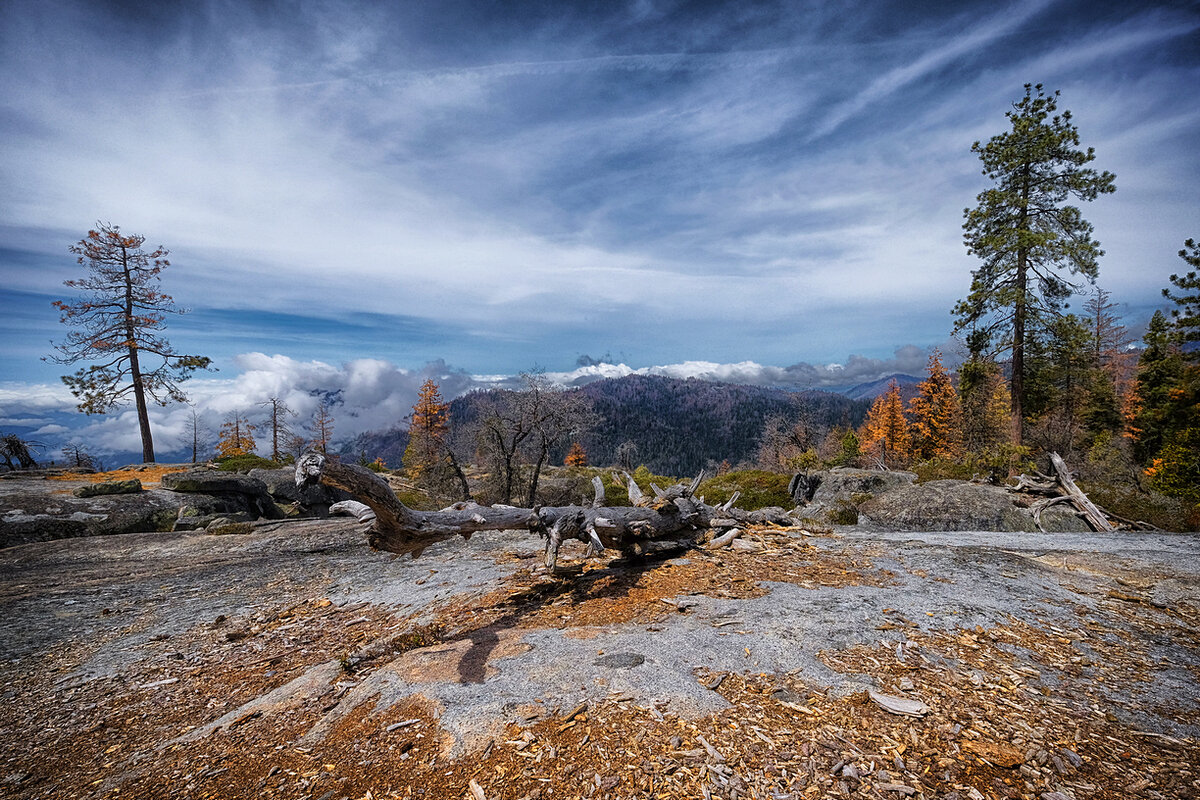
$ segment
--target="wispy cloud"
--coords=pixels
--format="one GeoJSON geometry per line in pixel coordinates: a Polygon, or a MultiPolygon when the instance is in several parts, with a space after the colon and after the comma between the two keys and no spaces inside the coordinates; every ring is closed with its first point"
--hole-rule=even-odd
{"type": "MultiPolygon", "coordinates": [[[[963,57],[969,55],[977,59],[982,51],[998,40],[1015,32],[1024,24],[1054,4],[1055,0],[1025,0],[1008,8],[1003,8],[977,24],[964,30],[946,30],[939,36],[940,42],[938,46],[922,53],[916,59],[876,77],[868,86],[834,108],[816,128],[813,137],[827,136],[849,119],[900,90],[963,57]]],[[[955,24],[975,13],[964,11],[955,24]]]]}
{"type": "Polygon", "coordinates": [[[1,181],[18,189],[0,194],[0,277],[21,296],[0,298],[3,377],[51,383],[58,375],[36,359],[61,332],[48,302],[78,270],[64,249],[100,217],[173,250],[166,289],[196,312],[171,327],[181,346],[214,355],[225,374],[242,374],[235,357],[249,350],[284,353],[298,364],[378,359],[416,371],[435,354],[478,374],[511,373],[537,363],[558,370],[580,352],[610,349],[630,365],[823,363],[845,351],[887,360],[899,342],[926,346],[945,340],[952,303],[965,292],[973,264],[961,246],[961,213],[983,186],[969,143],[997,132],[1026,80],[1061,88],[1102,168],[1116,171],[1120,190],[1085,210],[1107,250],[1101,281],[1125,291],[1136,308],[1153,302],[1194,219],[1197,161],[1190,108],[1200,107],[1195,9],[1062,0],[1013,4],[861,4],[850,14],[825,4],[657,5],[644,13],[619,5],[546,4],[498,13],[491,4],[299,4],[287,15],[230,4],[161,4],[151,25],[131,25],[122,6],[54,0],[0,3],[1,181]]]}

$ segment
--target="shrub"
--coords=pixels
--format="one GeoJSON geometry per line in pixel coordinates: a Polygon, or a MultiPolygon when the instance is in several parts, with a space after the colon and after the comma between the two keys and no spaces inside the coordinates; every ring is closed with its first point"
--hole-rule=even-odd
{"type": "Polygon", "coordinates": [[[1145,472],[1155,490],[1163,494],[1193,503],[1200,503],[1200,428],[1187,428],[1171,437],[1164,445],[1145,472]]]}
{"type": "Polygon", "coordinates": [[[1143,491],[1131,486],[1114,485],[1107,482],[1094,482],[1080,480],[1078,484],[1091,500],[1106,511],[1126,519],[1147,522],[1163,530],[1177,532],[1200,531],[1200,506],[1154,492],[1143,491]]]}
{"type": "Polygon", "coordinates": [[[719,505],[727,501],[736,492],[742,492],[736,504],[740,509],[751,510],[772,506],[790,508],[795,505],[788,491],[790,475],[759,470],[738,470],[714,477],[703,481],[695,494],[704,497],[706,502],[712,505],[719,505]]]}
{"type": "Polygon", "coordinates": [[[858,508],[851,500],[841,499],[836,502],[836,507],[830,510],[828,514],[829,521],[834,524],[841,525],[853,525],[857,524],[859,515],[858,508]]]}
{"type": "MultiPolygon", "coordinates": [[[[946,479],[969,480],[981,471],[973,464],[963,461],[935,457],[931,459],[914,464],[910,468],[917,476],[917,483],[946,479]]],[[[985,468],[984,472],[991,471],[985,468]]]]}

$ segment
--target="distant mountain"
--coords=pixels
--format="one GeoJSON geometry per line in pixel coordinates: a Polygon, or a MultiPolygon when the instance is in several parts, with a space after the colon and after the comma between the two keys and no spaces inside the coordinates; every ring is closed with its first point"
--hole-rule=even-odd
{"type": "MultiPolygon", "coordinates": [[[[795,419],[806,413],[809,423],[819,428],[861,424],[869,407],[869,401],[852,399],[839,394],[814,390],[797,392],[754,386],[655,376],[635,375],[601,380],[568,391],[588,398],[601,422],[579,438],[592,464],[614,465],[618,446],[631,441],[637,449],[637,460],[659,474],[680,476],[693,475],[705,468],[726,460],[733,464],[753,460],[765,422],[773,414],[795,419]]],[[[407,431],[393,430],[360,435],[342,448],[343,457],[357,460],[363,452],[369,461],[380,455],[390,467],[399,466],[407,443],[407,431]]],[[[468,425],[478,417],[481,405],[492,392],[482,391],[460,396],[451,402],[452,426],[468,425]]],[[[566,452],[551,453],[553,463],[561,463],[566,452]]]]}
{"type": "Polygon", "coordinates": [[[673,475],[693,475],[709,465],[727,460],[732,464],[753,460],[766,419],[776,414],[797,419],[805,409],[812,423],[821,427],[843,424],[859,424],[865,416],[866,406],[828,392],[810,391],[798,393],[762,387],[648,376],[634,376],[595,382],[579,390],[590,399],[603,422],[581,440],[593,463],[614,463],[616,449],[622,442],[632,441],[638,449],[639,460],[658,473],[673,475]]]}
{"type": "Polygon", "coordinates": [[[407,447],[409,436],[407,430],[395,428],[383,431],[372,431],[359,434],[341,447],[339,453],[344,461],[356,463],[363,457],[368,461],[373,461],[377,458],[382,458],[385,464],[392,468],[399,467],[402,463],[403,455],[407,447]]]}
{"type": "Polygon", "coordinates": [[[902,399],[906,402],[918,393],[917,387],[923,379],[905,374],[894,374],[870,382],[862,383],[840,393],[851,399],[872,401],[877,397],[887,392],[891,382],[896,381],[900,387],[902,399]]]}

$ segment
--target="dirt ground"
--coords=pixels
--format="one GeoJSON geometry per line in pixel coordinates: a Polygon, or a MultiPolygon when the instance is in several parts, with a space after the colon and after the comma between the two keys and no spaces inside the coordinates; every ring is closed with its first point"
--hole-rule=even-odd
{"type": "Polygon", "coordinates": [[[556,577],[539,571],[540,540],[526,533],[503,532],[437,545],[416,562],[370,551],[354,521],[273,523],[241,537],[178,533],[91,537],[0,549],[0,797],[193,798],[698,798],[1200,798],[1200,536],[1150,534],[901,534],[762,528],[737,549],[634,562],[568,552],[556,577]]]}

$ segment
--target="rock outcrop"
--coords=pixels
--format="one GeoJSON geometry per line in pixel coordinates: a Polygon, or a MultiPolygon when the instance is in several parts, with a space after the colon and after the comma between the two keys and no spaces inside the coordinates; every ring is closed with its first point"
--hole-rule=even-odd
{"type": "Polygon", "coordinates": [[[857,520],[857,506],[879,495],[903,487],[911,486],[917,479],[916,473],[901,471],[880,471],[840,467],[834,469],[797,474],[791,484],[794,499],[801,508],[801,516],[841,524],[852,524],[857,520]]]}
{"type": "MultiPolygon", "coordinates": [[[[896,488],[873,497],[858,505],[859,523],[876,528],[903,531],[965,530],[1019,532],[1040,530],[1032,512],[1014,502],[1015,495],[1002,487],[952,480],[939,480],[896,488]]],[[[1087,524],[1071,511],[1051,508],[1042,513],[1041,522],[1047,531],[1089,531],[1087,524]]]]}

